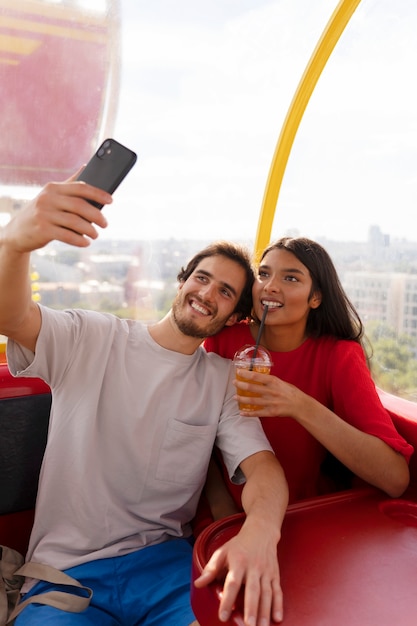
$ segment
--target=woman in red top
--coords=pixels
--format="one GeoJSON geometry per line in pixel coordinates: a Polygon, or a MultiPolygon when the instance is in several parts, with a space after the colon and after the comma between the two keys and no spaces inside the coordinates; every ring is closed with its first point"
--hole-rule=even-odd
{"type": "MultiPolygon", "coordinates": [[[[328,453],[356,476],[394,496],[401,495],[409,483],[408,461],[414,449],[397,432],[389,415],[382,405],[370,373],[362,344],[363,328],[359,317],[344,291],[328,253],[317,243],[308,239],[285,237],[270,245],[262,255],[253,289],[253,319],[226,328],[205,342],[206,349],[231,359],[238,348],[245,344],[254,344],[265,305],[268,309],[260,343],[271,352],[273,363],[271,375],[241,370],[245,382],[235,381],[238,400],[240,390],[249,390],[258,393],[261,397],[245,398],[245,402],[256,405],[257,409],[241,411],[242,416],[260,416],[263,427],[285,471],[289,486],[291,502],[325,492],[322,465],[328,453]]],[[[241,487],[232,484],[225,474],[225,481],[235,502],[229,504],[212,467],[205,490],[215,519],[239,510],[241,487]]]]}

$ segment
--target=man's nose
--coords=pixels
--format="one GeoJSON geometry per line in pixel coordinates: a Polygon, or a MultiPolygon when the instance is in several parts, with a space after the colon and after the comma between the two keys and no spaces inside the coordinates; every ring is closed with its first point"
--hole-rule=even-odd
{"type": "Polygon", "coordinates": [[[200,292],[201,297],[206,300],[211,300],[214,298],[215,290],[215,286],[213,283],[209,283],[201,287],[200,292]]]}

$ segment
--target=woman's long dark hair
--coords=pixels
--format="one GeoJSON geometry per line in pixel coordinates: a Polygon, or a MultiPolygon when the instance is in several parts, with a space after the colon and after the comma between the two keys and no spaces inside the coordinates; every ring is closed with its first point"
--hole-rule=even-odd
{"type": "Polygon", "coordinates": [[[277,249],[285,249],[292,253],[308,269],[312,279],[312,288],[310,297],[317,291],[321,291],[321,304],[315,309],[311,309],[308,316],[306,330],[308,336],[317,338],[326,335],[334,336],[339,339],[348,339],[363,344],[364,330],[363,325],[358,313],[346,294],[341,284],[335,267],[328,253],[321,245],[314,241],[303,237],[284,237],[268,245],[261,257],[261,261],[269,251],[277,249]]]}

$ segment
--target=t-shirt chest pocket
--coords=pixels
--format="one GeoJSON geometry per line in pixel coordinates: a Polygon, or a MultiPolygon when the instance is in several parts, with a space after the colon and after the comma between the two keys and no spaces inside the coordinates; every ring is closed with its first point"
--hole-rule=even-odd
{"type": "Polygon", "coordinates": [[[218,424],[208,425],[190,425],[173,419],[167,426],[159,452],[155,477],[158,480],[178,484],[200,484],[205,477],[206,470],[214,443],[218,424]]]}

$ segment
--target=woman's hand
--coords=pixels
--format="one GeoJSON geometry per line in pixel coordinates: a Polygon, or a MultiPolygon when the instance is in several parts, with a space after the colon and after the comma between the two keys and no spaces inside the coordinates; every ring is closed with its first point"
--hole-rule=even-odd
{"type": "Polygon", "coordinates": [[[239,378],[244,380],[235,380],[234,383],[237,390],[236,400],[240,403],[245,403],[245,405],[253,405],[253,409],[246,408],[240,411],[241,415],[251,417],[255,416],[264,417],[270,416],[285,417],[292,417],[296,419],[306,407],[309,401],[315,401],[297,388],[273,375],[260,373],[243,369],[239,369],[239,378]],[[257,395],[251,396],[243,395],[242,393],[249,392],[257,395]]]}

